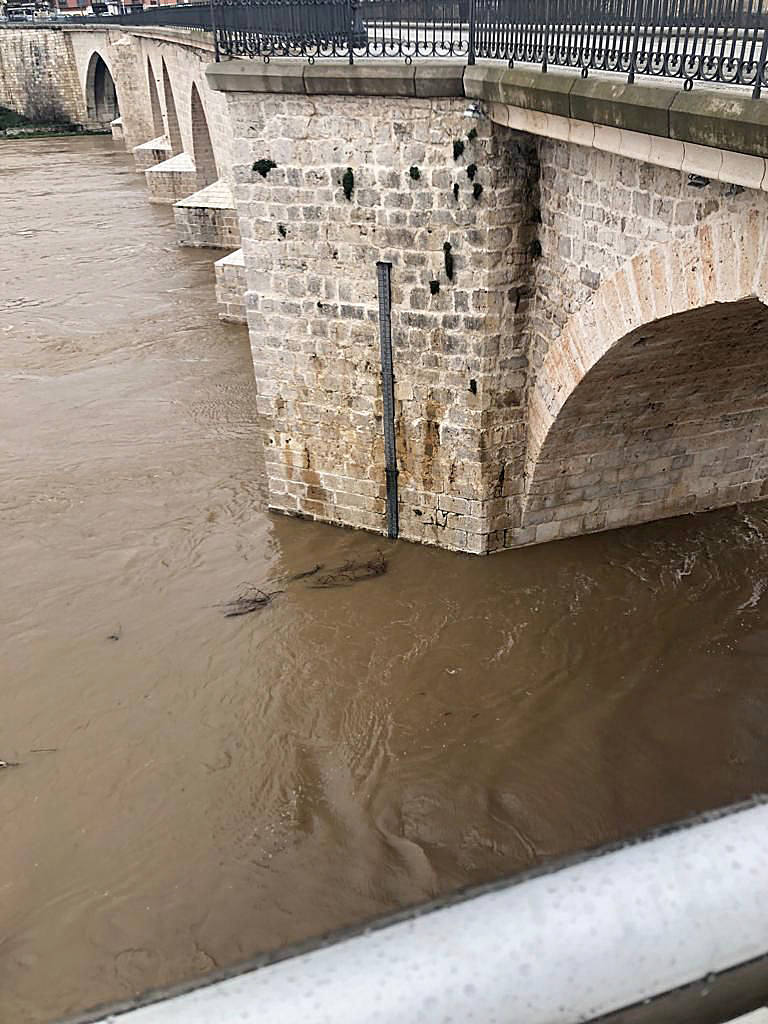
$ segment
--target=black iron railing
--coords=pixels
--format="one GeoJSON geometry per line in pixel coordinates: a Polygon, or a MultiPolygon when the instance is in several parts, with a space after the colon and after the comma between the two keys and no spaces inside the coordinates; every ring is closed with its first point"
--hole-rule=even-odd
{"type": "Polygon", "coordinates": [[[116,24],[140,27],[171,27],[205,31],[212,31],[211,3],[206,2],[156,6],[113,15],[90,15],[67,19],[67,23],[74,25],[87,24],[116,24]]]}
{"type": "Polygon", "coordinates": [[[213,30],[218,54],[224,56],[324,58],[385,57],[410,61],[422,58],[454,57],[472,64],[478,59],[540,65],[544,71],[554,66],[578,69],[585,78],[591,70],[622,73],[632,83],[639,74],[681,80],[688,89],[697,81],[751,86],[757,98],[768,81],[768,0],[211,0],[207,3],[156,7],[138,13],[86,19],[133,25],[160,25],[213,30]]]}
{"type": "Polygon", "coordinates": [[[768,80],[768,0],[211,0],[219,48],[226,56],[299,56],[312,60],[324,57],[385,57],[406,59],[460,57],[473,64],[476,59],[503,60],[510,65],[519,62],[575,68],[585,77],[590,70],[621,72],[632,82],[637,74],[681,79],[689,89],[695,80],[752,86],[756,97],[768,80]]]}

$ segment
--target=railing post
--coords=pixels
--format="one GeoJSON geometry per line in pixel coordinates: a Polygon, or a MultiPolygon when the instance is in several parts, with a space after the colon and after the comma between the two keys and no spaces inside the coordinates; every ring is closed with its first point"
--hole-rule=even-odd
{"type": "Polygon", "coordinates": [[[630,63],[628,75],[628,84],[633,84],[635,80],[635,73],[641,23],[642,0],[635,0],[635,9],[634,32],[630,57],[630,63]]]}
{"type": "Polygon", "coordinates": [[[759,15],[758,13],[759,20],[763,33],[763,37],[760,55],[758,62],[756,77],[752,95],[755,100],[761,98],[761,88],[764,83],[763,76],[764,69],[768,60],[768,28],[763,17],[763,3],[761,2],[758,7],[759,15]]]}
{"type": "Polygon", "coordinates": [[[215,61],[220,62],[220,55],[216,22],[215,13],[214,0],[209,0],[210,4],[211,24],[211,29],[213,34],[215,55],[215,61]]]}
{"type": "Polygon", "coordinates": [[[348,55],[349,64],[354,65],[353,43],[355,24],[355,0],[347,0],[347,23],[348,45],[349,54],[348,55]]]}
{"type": "Polygon", "coordinates": [[[476,50],[476,0],[469,0],[468,15],[469,27],[468,50],[467,62],[470,66],[475,64],[476,50]]]}
{"type": "Polygon", "coordinates": [[[546,0],[544,7],[544,24],[543,43],[542,66],[542,72],[546,73],[548,70],[548,49],[550,22],[550,0],[546,0]]]}

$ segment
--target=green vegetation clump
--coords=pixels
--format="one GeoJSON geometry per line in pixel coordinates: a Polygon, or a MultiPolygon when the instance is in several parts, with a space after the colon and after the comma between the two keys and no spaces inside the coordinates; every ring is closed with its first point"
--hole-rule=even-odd
{"type": "Polygon", "coordinates": [[[468,178],[473,181],[477,173],[478,169],[476,163],[472,163],[466,167],[466,171],[468,178]]]}
{"type": "Polygon", "coordinates": [[[262,158],[253,162],[252,169],[258,173],[264,178],[265,178],[271,170],[276,168],[277,164],[271,159],[262,158]]]}
{"type": "Polygon", "coordinates": [[[480,197],[483,191],[483,186],[479,182],[475,182],[473,186],[473,198],[477,201],[480,197]]]}
{"type": "Polygon", "coordinates": [[[420,169],[416,166],[411,166],[409,170],[409,174],[412,180],[419,180],[421,176],[420,169]]]}
{"type": "Polygon", "coordinates": [[[453,159],[458,160],[463,153],[465,148],[465,144],[463,140],[459,139],[460,140],[454,140],[453,145],[453,159]]]}
{"type": "Polygon", "coordinates": [[[6,129],[23,127],[31,125],[31,122],[23,116],[14,111],[4,107],[0,106],[0,131],[5,131],[6,129]]]}
{"type": "Polygon", "coordinates": [[[446,275],[449,280],[453,280],[454,272],[454,259],[451,251],[452,247],[450,242],[446,241],[443,245],[444,257],[444,263],[446,275]]]}
{"type": "Polygon", "coordinates": [[[429,282],[430,292],[433,296],[434,295],[438,294],[440,289],[440,285],[438,280],[432,280],[429,282]]]}
{"type": "Polygon", "coordinates": [[[476,128],[473,126],[467,134],[467,139],[472,143],[477,137],[478,133],[476,128]]]}
{"type": "Polygon", "coordinates": [[[352,168],[348,166],[342,178],[342,187],[345,197],[350,202],[354,188],[354,174],[352,168]]]}

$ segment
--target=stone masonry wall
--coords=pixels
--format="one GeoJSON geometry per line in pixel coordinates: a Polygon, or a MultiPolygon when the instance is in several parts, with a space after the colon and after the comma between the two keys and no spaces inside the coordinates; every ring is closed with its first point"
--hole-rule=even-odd
{"type": "Polygon", "coordinates": [[[659,242],[689,239],[698,225],[721,216],[739,218],[745,209],[756,203],[768,212],[768,196],[746,189],[732,196],[728,185],[714,180],[704,190],[690,187],[686,173],[561,141],[542,138],[537,139],[540,169],[541,257],[536,263],[532,284],[533,296],[526,331],[526,341],[531,363],[530,388],[549,348],[574,312],[588,301],[596,289],[635,254],[659,242]]]}
{"type": "Polygon", "coordinates": [[[527,456],[521,527],[507,533],[504,546],[543,541],[761,497],[768,476],[763,451],[768,431],[768,409],[764,398],[768,361],[762,353],[766,327],[765,247],[768,236],[768,194],[712,181],[703,188],[692,188],[686,173],[543,138],[540,142],[541,257],[534,264],[531,301],[525,329],[529,359],[527,456]]]}
{"type": "Polygon", "coordinates": [[[84,124],[87,119],[84,98],[79,86],[75,60],[67,34],[56,28],[4,28],[0,29],[0,104],[40,123],[84,124]]]}
{"type": "Polygon", "coordinates": [[[515,482],[499,480],[499,455],[521,467],[524,453],[524,359],[517,331],[530,244],[530,144],[508,130],[480,121],[471,140],[463,101],[364,97],[228,94],[235,141],[235,187],[248,285],[246,300],[260,408],[266,419],[266,460],[271,504],[282,511],[383,531],[385,527],[383,438],[375,260],[392,263],[392,307],[401,536],[463,550],[486,551],[491,508],[515,482]],[[278,165],[263,178],[251,165],[267,159],[278,165]],[[355,182],[349,199],[345,198],[342,180],[349,167],[355,182]],[[447,274],[445,244],[450,245],[453,279],[447,274]],[[465,147],[454,159],[454,140],[465,147]]]}

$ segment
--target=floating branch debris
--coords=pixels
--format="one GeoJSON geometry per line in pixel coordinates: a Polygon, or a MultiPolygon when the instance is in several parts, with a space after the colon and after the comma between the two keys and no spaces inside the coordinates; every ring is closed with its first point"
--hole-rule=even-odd
{"type": "Polygon", "coordinates": [[[308,585],[314,588],[326,588],[350,585],[363,580],[383,575],[387,572],[387,562],[380,550],[373,559],[357,561],[351,560],[321,576],[314,582],[308,585]]]}
{"type": "Polygon", "coordinates": [[[224,608],[224,617],[231,617],[242,616],[268,607],[276,596],[283,591],[276,591],[268,593],[259,588],[248,586],[236,599],[219,606],[224,608]]]}
{"type": "Polygon", "coordinates": [[[323,568],[323,564],[316,564],[313,568],[290,575],[287,579],[290,582],[298,581],[309,578],[320,572],[323,568]]]}

